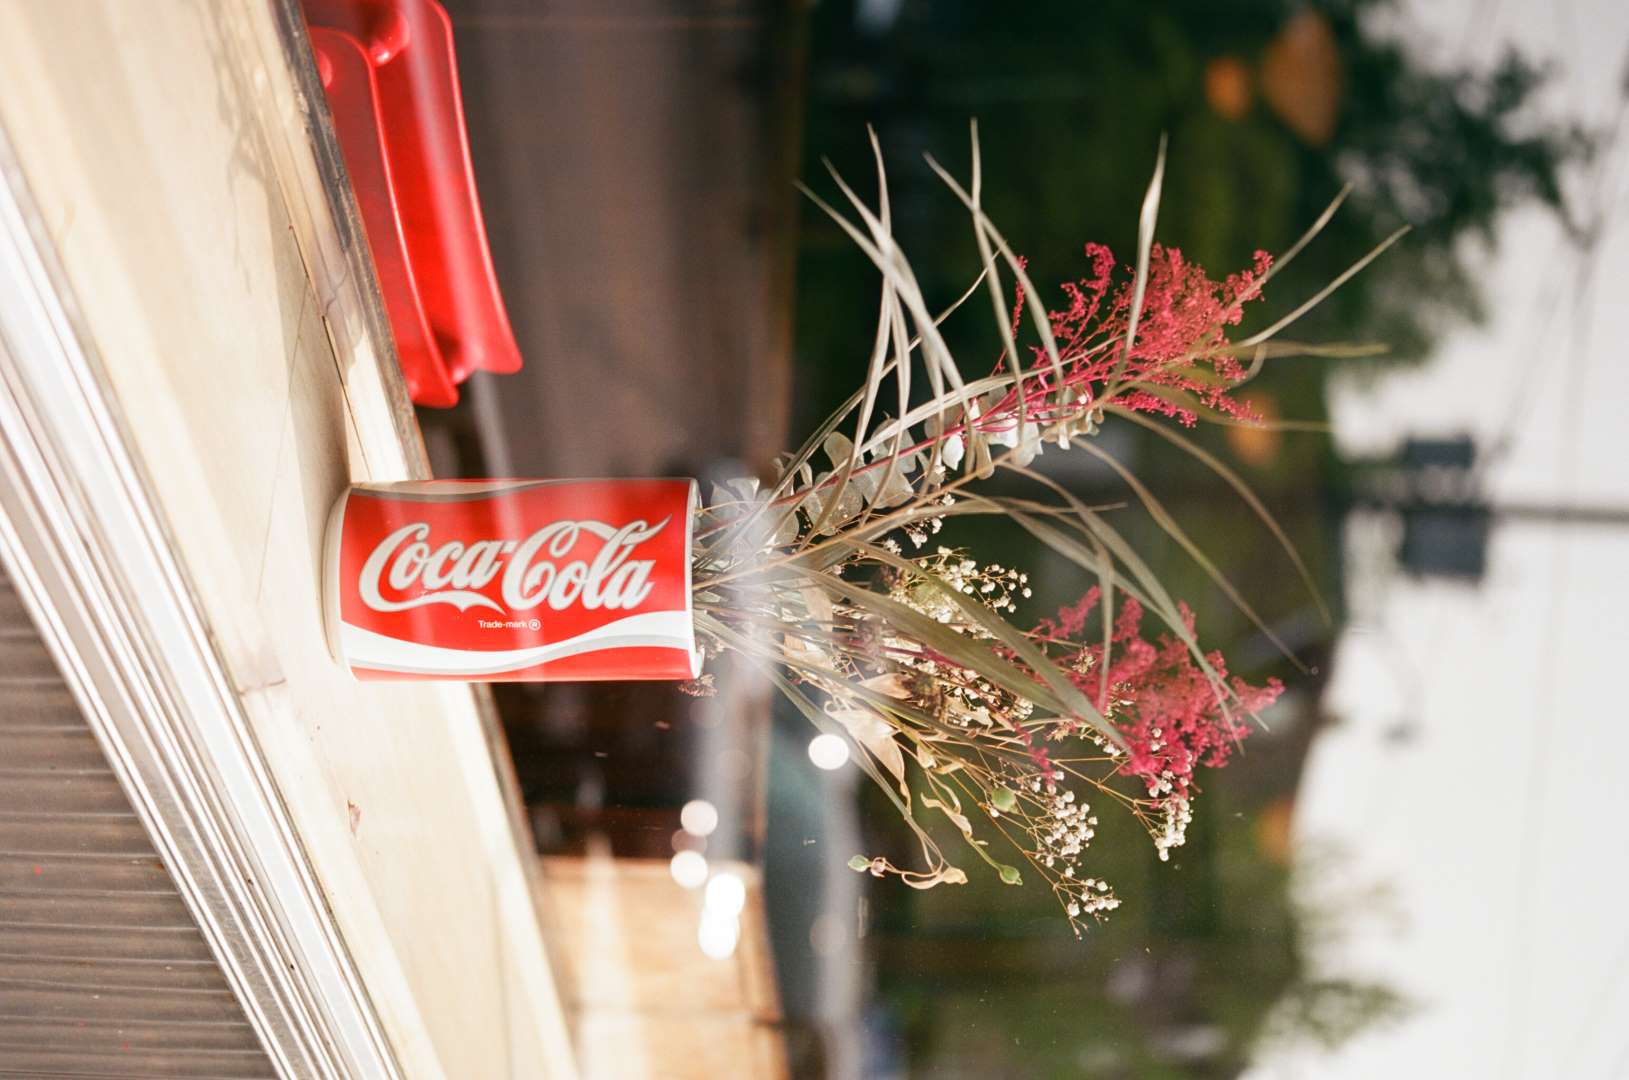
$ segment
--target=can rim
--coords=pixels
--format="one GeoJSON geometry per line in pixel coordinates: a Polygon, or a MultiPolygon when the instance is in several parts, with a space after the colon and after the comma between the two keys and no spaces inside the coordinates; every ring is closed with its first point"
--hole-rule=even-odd
{"type": "Polygon", "coordinates": [[[325,529],[323,562],[324,602],[323,606],[325,631],[331,656],[354,680],[356,677],[344,652],[340,607],[342,589],[340,585],[340,557],[344,515],[355,486],[347,486],[338,497],[329,513],[325,529]]]}
{"type": "Polygon", "coordinates": [[[704,656],[696,635],[693,607],[694,597],[693,566],[693,543],[696,518],[700,500],[698,482],[691,477],[688,481],[688,496],[686,510],[684,555],[685,613],[689,626],[690,642],[689,657],[690,665],[689,678],[693,680],[700,676],[704,656]]]}

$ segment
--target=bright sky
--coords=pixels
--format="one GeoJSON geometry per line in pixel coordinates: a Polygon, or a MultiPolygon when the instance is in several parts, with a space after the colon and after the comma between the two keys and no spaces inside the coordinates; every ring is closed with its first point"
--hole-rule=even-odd
{"type": "MultiPolygon", "coordinates": [[[[1399,1077],[1629,1077],[1629,785],[1620,774],[1629,701],[1623,656],[1629,644],[1629,527],[1521,522],[1495,528],[1486,580],[1479,589],[1410,580],[1390,567],[1383,528],[1358,520],[1351,528],[1350,626],[1339,646],[1327,706],[1343,722],[1318,739],[1296,807],[1296,831],[1305,897],[1339,932],[1315,948],[1317,971],[1383,981],[1416,1003],[1405,1020],[1354,1040],[1332,1054],[1294,1046],[1268,1053],[1251,1079],[1399,1077]]],[[[1338,441],[1351,451],[1388,449],[1404,434],[1476,434],[1480,445],[1505,442],[1486,479],[1494,501],[1629,509],[1629,468],[1622,439],[1626,401],[1625,322],[1629,292],[1629,129],[1579,185],[1581,207],[1608,222],[1595,252],[1567,249],[1555,224],[1536,213],[1513,214],[1485,271],[1494,317],[1486,327],[1453,335],[1429,367],[1373,386],[1341,385],[1333,399],[1338,441]]],[[[1629,60],[1629,5],[1618,0],[1405,0],[1404,21],[1428,57],[1487,59],[1506,41],[1558,66],[1546,107],[1608,129],[1617,117],[1629,60]]]]}

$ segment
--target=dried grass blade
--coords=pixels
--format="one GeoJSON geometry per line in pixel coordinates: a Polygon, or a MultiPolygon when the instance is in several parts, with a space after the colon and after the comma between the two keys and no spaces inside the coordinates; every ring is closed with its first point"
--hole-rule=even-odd
{"type": "MultiPolygon", "coordinates": [[[[1256,292],[1293,261],[1305,248],[1328,224],[1336,212],[1353,190],[1353,186],[1349,181],[1341,189],[1310,226],[1286,252],[1274,258],[1271,266],[1257,281],[1256,292]]],[[[1241,303],[1250,297],[1246,296],[1235,302],[1241,303]]]]}
{"type": "Polygon", "coordinates": [[[1227,700],[1231,692],[1209,661],[1193,633],[1182,619],[1180,610],[1159,579],[1122,536],[1096,513],[1055,481],[1030,469],[1008,465],[1010,470],[1049,488],[1069,505],[1081,529],[1089,536],[1103,543],[1137,580],[1144,591],[1143,595],[1132,594],[1122,578],[1122,587],[1157,615],[1185,645],[1205,675],[1224,714],[1228,712],[1227,700]]]}
{"type": "MultiPolygon", "coordinates": [[[[948,347],[939,333],[908,263],[892,236],[836,170],[827,162],[828,173],[872,233],[872,243],[864,247],[884,273],[891,278],[922,333],[924,362],[941,369],[952,387],[961,389],[962,378],[948,347]]],[[[838,218],[850,231],[851,236],[858,237],[858,231],[843,219],[838,218]]]]}
{"type": "Polygon", "coordinates": [[[1252,421],[1236,418],[1204,404],[1198,397],[1185,390],[1143,380],[1135,380],[1123,385],[1128,388],[1134,388],[1167,402],[1180,409],[1193,413],[1199,420],[1220,426],[1282,431],[1328,433],[1331,429],[1330,423],[1323,421],[1275,420],[1271,421],[1252,421]]]}
{"type": "MultiPolygon", "coordinates": [[[[1022,376],[1022,367],[1013,330],[1009,323],[999,273],[993,270],[988,279],[988,290],[992,305],[993,316],[1004,346],[1004,353],[1015,377],[1018,395],[1018,420],[1021,431],[1027,418],[1027,403],[1022,376]]],[[[972,218],[976,243],[982,263],[993,267],[995,257],[989,234],[983,225],[981,205],[982,187],[982,162],[978,136],[977,119],[970,124],[971,160],[971,186],[972,218]]]]}
{"type": "MultiPolygon", "coordinates": [[[[1051,322],[1039,292],[1005,239],[990,219],[979,208],[973,198],[937,160],[928,154],[925,159],[930,167],[961,201],[974,217],[977,226],[985,231],[1024,290],[1027,304],[1055,379],[1061,388],[1064,378],[1061,360],[1051,328],[1051,322]]],[[[1004,326],[1006,316],[998,307],[997,318],[1004,326]]],[[[1014,355],[1015,368],[1019,365],[1014,355]]]]}
{"type": "Polygon", "coordinates": [[[1148,429],[1175,445],[1208,467],[1226,482],[1250,508],[1269,530],[1291,561],[1311,596],[1326,626],[1334,625],[1332,615],[1309,569],[1296,548],[1276,519],[1244,480],[1223,462],[1182,434],[1132,410],[1110,405],[1108,410],[1148,429]]]}
{"type": "Polygon", "coordinates": [[[1305,673],[1308,668],[1254,610],[1239,591],[1180,526],[1158,498],[1128,469],[1114,457],[1095,445],[1085,443],[1086,450],[1110,466],[1133,491],[1157,524],[1178,543],[1224,593],[1289,660],[1305,673]]]}
{"type": "Polygon", "coordinates": [[[1326,285],[1307,301],[1266,329],[1239,343],[1238,347],[1247,348],[1266,341],[1310,311],[1410,231],[1412,227],[1405,225],[1394,232],[1340,275],[1326,285]]]}
{"type": "Polygon", "coordinates": [[[1131,303],[1128,315],[1125,342],[1119,359],[1108,382],[1107,398],[1113,398],[1132,352],[1139,323],[1141,309],[1145,298],[1153,238],[1162,191],[1167,145],[1166,137],[1162,134],[1157,154],[1155,168],[1140,211],[1137,256],[1131,303]]]}

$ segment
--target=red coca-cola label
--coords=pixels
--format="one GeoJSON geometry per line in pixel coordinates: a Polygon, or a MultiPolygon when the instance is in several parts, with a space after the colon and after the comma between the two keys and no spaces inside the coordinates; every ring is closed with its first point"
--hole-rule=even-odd
{"type": "Polygon", "coordinates": [[[700,671],[691,614],[690,547],[697,488],[692,480],[485,480],[433,481],[352,487],[339,499],[330,518],[327,557],[327,628],[334,655],[359,678],[536,681],[689,679],[700,671]]]}

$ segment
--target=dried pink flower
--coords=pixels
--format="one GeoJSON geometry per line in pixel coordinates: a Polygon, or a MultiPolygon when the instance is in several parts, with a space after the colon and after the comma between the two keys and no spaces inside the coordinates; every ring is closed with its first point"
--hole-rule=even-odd
{"type": "MultiPolygon", "coordinates": [[[[1187,800],[1198,768],[1224,766],[1236,744],[1249,734],[1248,718],[1276,701],[1284,687],[1276,678],[1259,687],[1228,675],[1224,656],[1214,651],[1205,655],[1215,678],[1232,692],[1226,704],[1211,677],[1197,664],[1187,643],[1175,633],[1160,633],[1152,642],[1142,635],[1143,606],[1134,598],[1124,597],[1115,619],[1106,656],[1103,644],[1078,644],[1087,619],[1100,602],[1100,590],[1094,586],[1075,604],[1060,609],[1056,618],[1040,620],[1032,635],[1048,647],[1072,680],[1119,729],[1129,749],[1122,771],[1140,778],[1156,802],[1172,796],[1187,800]]],[[[1194,633],[1193,614],[1184,603],[1179,610],[1190,639],[1194,633]]]]}

